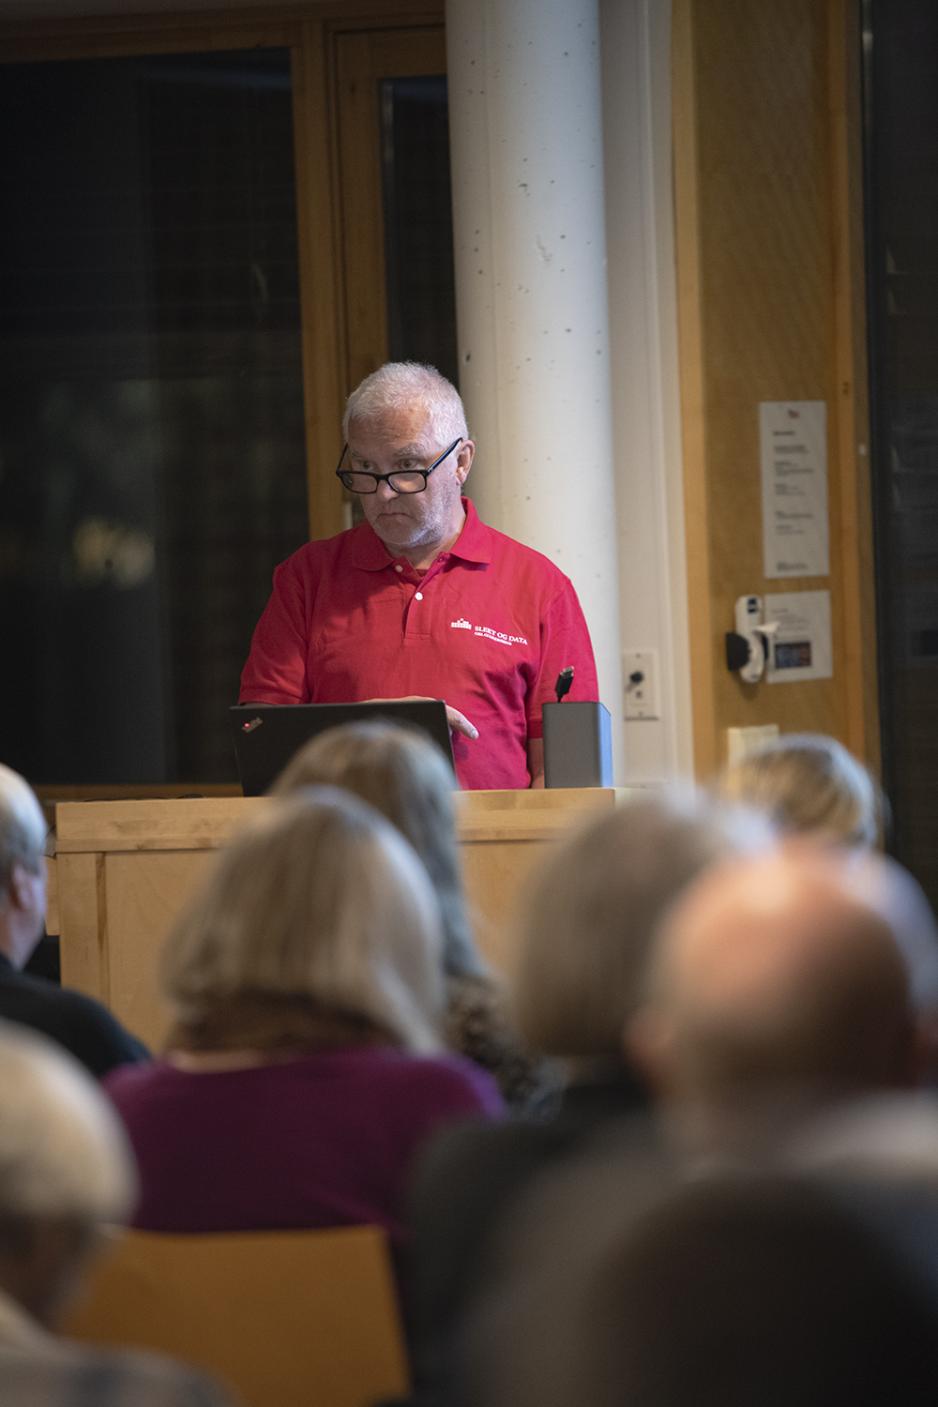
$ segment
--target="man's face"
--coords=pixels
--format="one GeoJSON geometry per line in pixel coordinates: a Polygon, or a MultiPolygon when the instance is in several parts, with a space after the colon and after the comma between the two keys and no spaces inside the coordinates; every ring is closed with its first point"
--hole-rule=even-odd
{"type": "MultiPolygon", "coordinates": [[[[459,534],[463,521],[461,489],[471,463],[472,442],[463,442],[430,474],[425,491],[418,494],[398,494],[385,483],[379,484],[377,493],[361,496],[364,517],[392,554],[430,558],[459,534]]],[[[379,419],[353,422],[349,428],[349,466],[383,474],[402,469],[428,466],[448,447],[433,440],[423,408],[389,411],[379,419]]]]}
{"type": "Polygon", "coordinates": [[[47,868],[44,856],[40,856],[36,865],[26,865],[20,862],[14,863],[9,890],[3,910],[4,949],[13,966],[18,969],[27,963],[43,934],[46,913],[47,893],[47,868]]]}

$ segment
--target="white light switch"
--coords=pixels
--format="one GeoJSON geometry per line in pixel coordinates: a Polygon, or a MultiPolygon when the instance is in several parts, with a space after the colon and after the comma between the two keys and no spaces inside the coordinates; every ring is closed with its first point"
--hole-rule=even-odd
{"type": "Polygon", "coordinates": [[[637,650],[623,652],[624,717],[628,721],[651,720],[660,719],[658,683],[658,652],[654,650],[637,650]]]}

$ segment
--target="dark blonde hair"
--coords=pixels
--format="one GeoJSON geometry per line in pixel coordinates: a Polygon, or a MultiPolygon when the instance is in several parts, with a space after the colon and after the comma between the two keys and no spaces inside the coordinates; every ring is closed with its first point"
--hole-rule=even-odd
{"type": "Polygon", "coordinates": [[[304,1029],[296,1013],[307,1011],[309,1030],[365,1029],[407,1049],[437,1049],[436,1024],[442,1001],[438,909],[427,875],[408,843],[372,808],[339,790],[318,787],[273,802],[235,837],[219,857],[204,887],[186,909],[166,943],[162,961],[164,987],[174,1014],[180,1044],[212,1048],[203,1032],[222,1031],[221,1046],[238,1043],[225,1013],[267,1011],[265,1043],[275,1045],[278,1012],[289,1030],[304,1029]]]}
{"type": "Polygon", "coordinates": [[[823,734],[786,734],[759,747],[725,769],[717,784],[717,791],[726,798],[763,810],[783,831],[806,834],[845,845],[870,848],[876,845],[883,829],[885,804],[880,788],[866,768],[838,740],[823,734]]]}
{"type": "Polygon", "coordinates": [[[341,787],[366,801],[388,819],[411,844],[424,865],[438,896],[443,926],[443,964],[447,976],[483,975],[486,968],[475,946],[466,907],[455,828],[454,777],[440,749],[419,732],[389,722],[367,721],[333,728],[308,742],[294,757],[271,789],[275,795],[287,795],[301,787],[320,784],[341,787]]]}
{"type": "Polygon", "coordinates": [[[671,790],[636,798],[590,822],[551,852],[532,880],[521,923],[519,961],[515,979],[515,1010],[521,1034],[529,1047],[552,1056],[604,1061],[621,1059],[626,1021],[639,1002],[646,963],[657,925],[678,894],[709,865],[736,852],[757,848],[769,842],[769,829],[757,816],[714,804],[692,791],[671,790]]]}

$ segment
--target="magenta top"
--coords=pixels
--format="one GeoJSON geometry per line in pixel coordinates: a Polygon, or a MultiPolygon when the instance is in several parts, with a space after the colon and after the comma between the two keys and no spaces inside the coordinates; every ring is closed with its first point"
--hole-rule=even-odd
{"type": "Polygon", "coordinates": [[[152,1231],[189,1232],[309,1228],[364,1224],[383,1225],[396,1240],[401,1236],[401,1211],[408,1172],[421,1145],[442,1126],[471,1117],[500,1115],[503,1106],[493,1080],[475,1066],[455,1056],[417,1057],[392,1048],[371,1046],[320,1052],[285,1062],[221,1072],[186,1072],[164,1062],[120,1068],[104,1084],[127,1129],[139,1168],[141,1195],[134,1226],[152,1231]]]}

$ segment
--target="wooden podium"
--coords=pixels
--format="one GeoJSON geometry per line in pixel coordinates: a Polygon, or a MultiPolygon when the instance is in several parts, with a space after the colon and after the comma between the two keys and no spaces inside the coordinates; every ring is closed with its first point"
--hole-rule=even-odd
{"type": "MultiPolygon", "coordinates": [[[[167,1032],[167,1013],[158,986],[158,952],[170,925],[211,862],[211,857],[241,821],[271,803],[265,798],[212,798],[62,803],[57,806],[55,875],[63,982],[99,998],[128,1028],[158,1050],[167,1032]]],[[[615,806],[617,794],[613,789],[469,792],[459,794],[459,831],[469,900],[476,918],[479,946],[496,969],[510,969],[512,922],[524,880],[543,846],[568,830],[592,810],[615,806]]]]}

